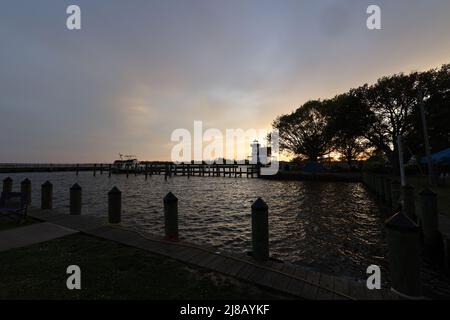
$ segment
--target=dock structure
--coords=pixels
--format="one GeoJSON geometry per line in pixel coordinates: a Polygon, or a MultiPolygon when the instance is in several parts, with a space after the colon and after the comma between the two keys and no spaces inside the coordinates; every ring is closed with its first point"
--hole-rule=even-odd
{"type": "Polygon", "coordinates": [[[111,173],[131,175],[142,174],[146,176],[163,175],[168,177],[179,176],[185,176],[189,177],[194,176],[204,177],[255,178],[260,176],[261,165],[248,163],[249,162],[241,163],[235,162],[230,164],[228,163],[221,164],[211,163],[192,163],[152,162],[143,162],[138,165],[120,169],[115,168],[113,165],[101,163],[83,164],[0,164],[0,173],[38,172],[72,171],[77,173],[83,171],[92,171],[95,177],[98,171],[101,176],[104,172],[108,172],[109,177],[111,173]]]}
{"type": "Polygon", "coordinates": [[[109,240],[164,256],[188,264],[233,277],[237,279],[299,298],[315,300],[379,300],[400,298],[389,287],[370,289],[364,278],[366,274],[361,275],[362,281],[326,274],[312,268],[281,261],[271,257],[269,247],[268,206],[260,197],[251,205],[252,252],[247,254],[242,253],[218,251],[215,247],[186,242],[178,230],[178,199],[170,192],[161,200],[164,204],[164,215],[165,235],[150,234],[137,229],[121,226],[122,200],[121,191],[114,186],[108,193],[108,210],[103,217],[84,215],[81,206],[81,186],[76,184],[70,188],[71,202],[70,208],[54,208],[45,204],[51,202],[52,193],[46,192],[51,182],[46,182],[41,189],[41,209],[29,207],[27,215],[45,224],[44,228],[34,227],[31,233],[19,232],[24,241],[17,240],[17,244],[44,241],[49,238],[47,229],[55,230],[54,237],[64,236],[60,231],[71,234],[80,232],[89,235],[109,240]]]}
{"type": "Polygon", "coordinates": [[[396,300],[400,298],[387,287],[380,290],[368,290],[365,281],[358,281],[326,274],[310,268],[274,260],[273,259],[261,261],[244,254],[220,252],[216,248],[204,245],[193,244],[182,240],[178,241],[171,241],[159,236],[135,230],[123,228],[119,225],[108,224],[106,216],[102,218],[81,215],[73,216],[58,210],[44,210],[32,208],[28,214],[32,217],[39,220],[86,234],[144,250],[160,255],[191,265],[233,277],[239,280],[283,293],[298,299],[319,300],[396,300]]]}

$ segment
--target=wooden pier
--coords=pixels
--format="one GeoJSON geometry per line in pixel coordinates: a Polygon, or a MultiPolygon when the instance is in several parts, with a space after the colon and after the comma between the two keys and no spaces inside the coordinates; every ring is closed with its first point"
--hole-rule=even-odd
{"type": "Polygon", "coordinates": [[[163,237],[124,228],[119,225],[112,225],[107,223],[107,219],[80,215],[70,215],[66,212],[58,210],[42,210],[32,208],[28,214],[36,219],[78,231],[85,234],[113,241],[129,246],[138,248],[188,264],[224,274],[249,283],[287,294],[299,299],[322,300],[394,300],[399,298],[387,288],[380,290],[368,290],[365,281],[360,282],[345,278],[325,274],[309,268],[287,263],[271,260],[260,262],[247,255],[224,252],[218,252],[216,248],[194,244],[183,241],[166,241],[163,237]]]}
{"type": "Polygon", "coordinates": [[[77,173],[83,171],[91,171],[94,175],[106,173],[125,174],[141,174],[146,176],[163,175],[168,177],[179,176],[185,176],[216,177],[253,178],[260,177],[260,171],[261,165],[246,163],[219,164],[197,163],[180,163],[180,164],[168,162],[142,162],[139,166],[135,166],[124,169],[117,169],[111,164],[98,163],[88,164],[0,164],[0,173],[40,172],[47,172],[70,171],[77,173]]]}

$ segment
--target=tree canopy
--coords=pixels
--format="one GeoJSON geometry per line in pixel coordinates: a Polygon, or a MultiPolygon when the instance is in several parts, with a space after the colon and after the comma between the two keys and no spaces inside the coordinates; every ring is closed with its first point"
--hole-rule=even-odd
{"type": "Polygon", "coordinates": [[[280,150],[287,152],[294,156],[315,161],[332,152],[337,153],[351,165],[352,161],[371,151],[382,152],[387,160],[391,162],[395,175],[398,171],[397,136],[403,135],[409,155],[422,156],[425,152],[423,145],[423,132],[419,104],[423,101],[428,125],[432,151],[437,152],[450,146],[450,68],[450,64],[424,72],[402,73],[380,78],[374,85],[366,84],[330,99],[308,101],[290,114],[280,116],[273,122],[273,127],[278,129],[280,138],[280,150]]]}

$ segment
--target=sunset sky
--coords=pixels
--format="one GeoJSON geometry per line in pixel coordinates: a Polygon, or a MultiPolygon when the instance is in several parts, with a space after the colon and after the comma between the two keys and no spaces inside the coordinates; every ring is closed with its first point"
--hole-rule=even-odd
{"type": "Polygon", "coordinates": [[[387,1],[343,0],[154,0],[38,1],[4,0],[0,4],[0,162],[112,162],[120,153],[137,155],[140,160],[168,160],[174,143],[170,141],[172,131],[179,128],[193,129],[194,120],[202,120],[205,128],[232,129],[269,129],[272,122],[278,115],[290,112],[309,99],[328,98],[365,83],[372,83],[384,75],[433,68],[450,62],[450,0],[391,0],[387,1]],[[371,4],[380,5],[382,12],[382,30],[372,31],[366,28],[366,9],[371,4]],[[82,30],[70,31],[66,28],[66,7],[74,3],[81,7],[82,30]]]}

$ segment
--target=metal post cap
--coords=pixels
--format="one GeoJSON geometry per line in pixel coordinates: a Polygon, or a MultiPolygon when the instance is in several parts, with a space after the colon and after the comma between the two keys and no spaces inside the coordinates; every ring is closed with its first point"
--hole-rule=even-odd
{"type": "Polygon", "coordinates": [[[52,186],[52,183],[51,182],[47,180],[46,182],[41,185],[43,186],[52,186]]]}
{"type": "Polygon", "coordinates": [[[267,210],[268,208],[267,204],[264,201],[260,196],[252,205],[251,207],[252,209],[261,210],[267,210]]]}
{"type": "Polygon", "coordinates": [[[13,181],[11,177],[8,177],[6,178],[2,181],[9,182],[13,181]]]}
{"type": "Polygon", "coordinates": [[[115,185],[108,193],[108,195],[113,194],[121,194],[121,192],[115,185]]]}
{"type": "Polygon", "coordinates": [[[419,229],[418,225],[402,212],[399,212],[387,220],[386,219],[385,225],[387,228],[406,232],[417,232],[419,229]]]}
{"type": "Polygon", "coordinates": [[[72,190],[81,190],[81,186],[77,183],[76,183],[69,189],[72,190]]]}
{"type": "Polygon", "coordinates": [[[169,192],[164,198],[164,200],[163,198],[164,203],[170,203],[177,202],[178,200],[178,198],[171,192],[169,192]]]}
{"type": "Polygon", "coordinates": [[[426,196],[434,196],[437,194],[435,193],[430,189],[427,187],[419,193],[419,195],[426,196]]]}
{"type": "Polygon", "coordinates": [[[27,178],[25,179],[20,183],[23,184],[31,184],[31,181],[27,178]]]}

